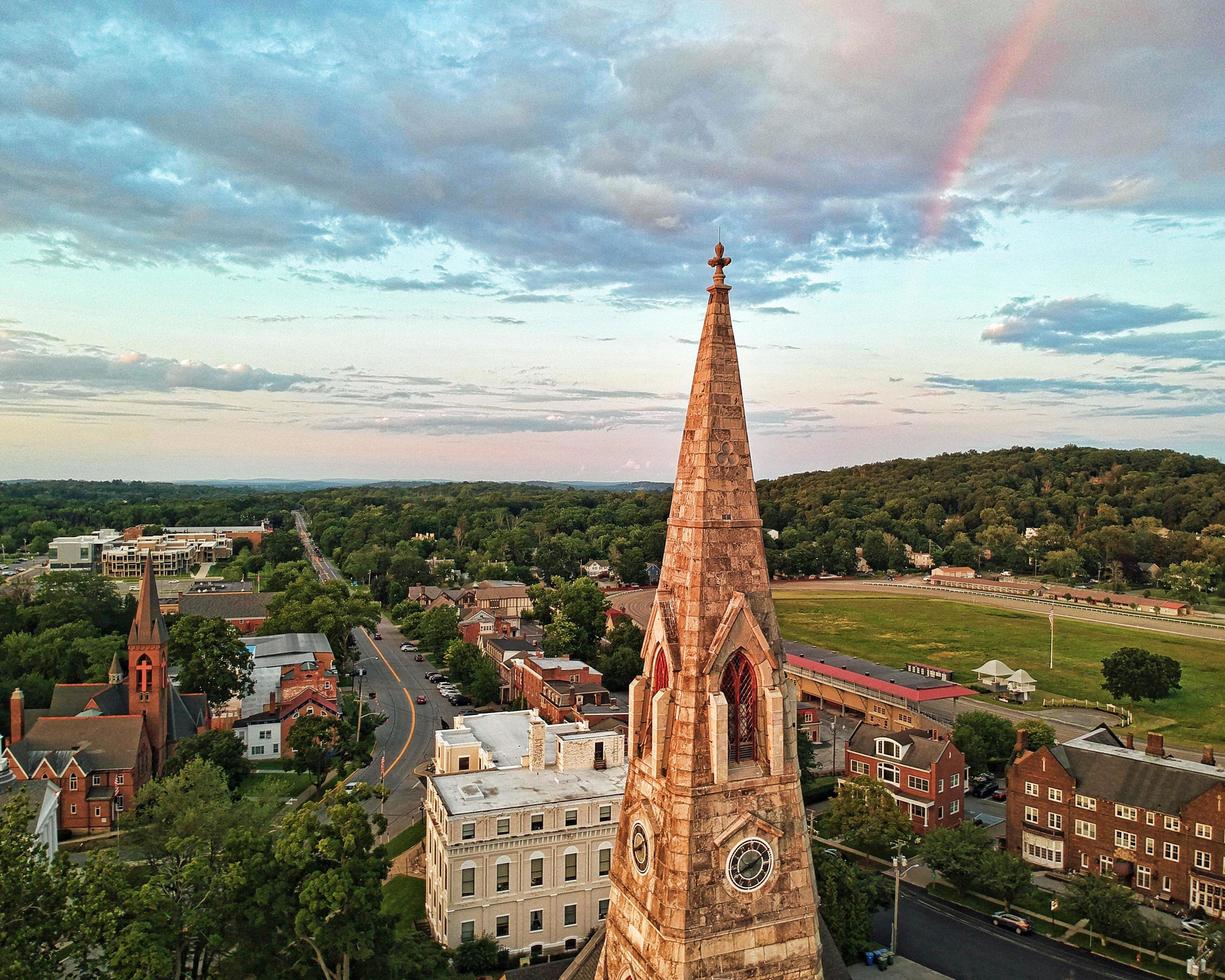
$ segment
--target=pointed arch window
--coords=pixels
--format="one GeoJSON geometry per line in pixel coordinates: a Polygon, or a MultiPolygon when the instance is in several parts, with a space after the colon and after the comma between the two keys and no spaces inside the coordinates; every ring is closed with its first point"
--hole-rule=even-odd
{"type": "Polygon", "coordinates": [[[721,690],[727,702],[728,712],[728,756],[731,763],[753,761],[756,757],[757,700],[757,685],[755,672],[747,657],[741,652],[737,652],[728,663],[722,677],[721,690]]]}
{"type": "Polygon", "coordinates": [[[657,650],[648,680],[649,682],[645,693],[644,704],[645,721],[641,727],[642,734],[638,744],[638,750],[640,755],[648,751],[652,743],[652,732],[653,716],[652,703],[655,694],[669,686],[670,678],[670,669],[666,656],[662,650],[657,650]]]}
{"type": "Polygon", "coordinates": [[[139,693],[149,693],[152,689],[153,667],[152,662],[148,655],[143,654],[137,659],[135,674],[137,689],[139,693]]]}

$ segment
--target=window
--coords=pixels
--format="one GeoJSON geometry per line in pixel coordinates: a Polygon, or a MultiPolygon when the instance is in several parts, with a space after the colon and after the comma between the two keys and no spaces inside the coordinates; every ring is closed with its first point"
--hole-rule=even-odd
{"type": "Polygon", "coordinates": [[[1114,836],[1115,846],[1129,850],[1135,850],[1137,842],[1136,834],[1121,830],[1116,830],[1114,836]]]}
{"type": "Polygon", "coordinates": [[[475,937],[475,922],[471,920],[461,922],[460,938],[462,943],[472,941],[475,937]]]}
{"type": "Polygon", "coordinates": [[[96,773],[91,775],[91,786],[100,786],[102,783],[102,777],[96,773]]]}
{"type": "Polygon", "coordinates": [[[1163,843],[1163,857],[1167,860],[1174,862],[1180,861],[1180,846],[1176,844],[1168,841],[1163,843]]]}
{"type": "Polygon", "coordinates": [[[564,949],[567,951],[573,951],[577,949],[577,940],[573,937],[567,937],[564,943],[564,949]]]}
{"type": "Polygon", "coordinates": [[[1153,838],[1145,838],[1145,855],[1151,856],[1155,853],[1154,846],[1154,842],[1153,838]]]}
{"type": "Polygon", "coordinates": [[[1162,891],[1168,893],[1172,891],[1172,882],[1170,876],[1162,876],[1162,891]]]}
{"type": "Polygon", "coordinates": [[[1213,865],[1210,853],[1202,850],[1195,850],[1194,855],[1194,864],[1197,869],[1206,870],[1212,870],[1213,865]]]}
{"type": "Polygon", "coordinates": [[[1076,794],[1075,799],[1075,806],[1082,809],[1097,811],[1097,802],[1096,798],[1076,794]]]}
{"type": "Polygon", "coordinates": [[[565,810],[564,817],[564,826],[569,827],[577,826],[578,820],[578,811],[575,809],[565,810]]]}
{"type": "Polygon", "coordinates": [[[565,853],[563,860],[564,864],[564,881],[569,882],[577,881],[577,853],[573,852],[565,853]]]}
{"type": "Polygon", "coordinates": [[[937,792],[941,795],[944,791],[944,780],[939,778],[937,792]]]}
{"type": "Polygon", "coordinates": [[[949,809],[950,815],[957,814],[960,810],[960,801],[954,800],[950,804],[949,809]]]}
{"type": "Polygon", "coordinates": [[[500,836],[508,835],[510,832],[510,818],[498,818],[496,825],[496,833],[500,836]]]}
{"type": "Polygon", "coordinates": [[[468,771],[470,768],[470,757],[466,755],[459,757],[458,766],[459,771],[468,771]]]}
{"type": "Polygon", "coordinates": [[[1103,854],[1099,856],[1099,873],[1103,875],[1113,874],[1114,869],[1114,859],[1109,855],[1103,854]]]}
{"type": "Polygon", "coordinates": [[[124,785],[124,780],[125,778],[123,773],[117,773],[114,778],[114,785],[119,786],[124,785]]]}
{"type": "Polygon", "coordinates": [[[530,885],[533,887],[539,887],[543,885],[544,881],[544,861],[543,857],[538,856],[530,858],[530,885]]]}
{"type": "Polygon", "coordinates": [[[270,740],[272,735],[271,730],[267,729],[261,729],[258,733],[258,738],[261,740],[270,740]]]}
{"type": "Polygon", "coordinates": [[[944,816],[944,806],[937,806],[937,821],[943,820],[944,816]]]}
{"type": "Polygon", "coordinates": [[[117,810],[122,811],[125,809],[124,798],[122,795],[117,795],[115,801],[117,810]]]}
{"type": "Polygon", "coordinates": [[[930,788],[930,783],[928,779],[914,776],[908,776],[908,787],[910,789],[922,792],[928,792],[930,788]]]}
{"type": "Polygon", "coordinates": [[[68,782],[68,789],[71,791],[76,791],[78,787],[78,782],[76,774],[70,774],[68,782]]]}
{"type": "Polygon", "coordinates": [[[1210,840],[1213,838],[1213,831],[1210,825],[1199,823],[1195,823],[1195,836],[1198,838],[1210,840]]]}
{"type": "Polygon", "coordinates": [[[1063,802],[1063,793],[1062,789],[1052,787],[1048,787],[1048,799],[1052,802],[1063,802]]]}
{"type": "Polygon", "coordinates": [[[1027,781],[1025,784],[1025,795],[1032,797],[1038,797],[1039,792],[1037,783],[1027,781]]]}
{"type": "Polygon", "coordinates": [[[1118,818],[1133,821],[1137,820],[1137,812],[1136,808],[1119,804],[1115,804],[1115,816],[1118,818]]]}
{"type": "Polygon", "coordinates": [[[475,867],[468,866],[461,869],[461,897],[473,897],[475,894],[475,867]]]}
{"type": "Polygon", "coordinates": [[[1146,824],[1150,826],[1155,825],[1155,814],[1152,812],[1148,812],[1146,815],[1146,824]]]}
{"type": "Polygon", "coordinates": [[[101,818],[101,807],[96,805],[93,809],[93,814],[95,818],[101,818]]]}
{"type": "Polygon", "coordinates": [[[529,931],[534,932],[539,932],[543,930],[543,910],[538,909],[530,911],[529,931]]]}
{"type": "Polygon", "coordinates": [[[1088,855],[1084,853],[1080,853],[1080,865],[1081,869],[1087,870],[1089,866],[1088,855]]]}
{"type": "Polygon", "coordinates": [[[1048,813],[1048,825],[1051,830],[1062,830],[1062,815],[1055,812],[1048,813]]]}
{"type": "Polygon", "coordinates": [[[743,652],[738,651],[731,659],[724,671],[721,688],[728,704],[728,756],[731,763],[753,761],[756,757],[756,718],[757,702],[756,679],[752,666],[743,652]]]}
{"type": "Polygon", "coordinates": [[[250,751],[252,755],[261,755],[265,754],[265,747],[261,745],[257,745],[251,747],[250,751]]]}
{"type": "Polygon", "coordinates": [[[495,937],[502,938],[509,936],[509,915],[498,915],[495,920],[495,937]]]}
{"type": "Polygon", "coordinates": [[[960,784],[960,774],[955,773],[950,776],[949,782],[951,787],[958,787],[960,784]]]}
{"type": "Polygon", "coordinates": [[[563,906],[563,925],[568,926],[574,926],[577,922],[577,905],[573,904],[563,906]]]}
{"type": "Polygon", "coordinates": [[[604,921],[607,917],[609,905],[609,899],[605,898],[606,899],[600,899],[598,905],[598,917],[599,921],[604,921]]]}
{"type": "Polygon", "coordinates": [[[869,764],[863,761],[856,759],[850,759],[850,769],[853,774],[860,775],[868,775],[870,770],[869,764]]]}
{"type": "Polygon", "coordinates": [[[1152,880],[1152,869],[1146,866],[1137,866],[1135,877],[1135,884],[1137,888],[1146,889],[1150,889],[1152,880]]]}
{"type": "Polygon", "coordinates": [[[1039,822],[1039,812],[1036,807],[1026,806],[1024,809],[1024,822],[1036,824],[1039,822]]]}
{"type": "Polygon", "coordinates": [[[612,810],[612,805],[602,805],[599,810],[599,822],[611,822],[612,810]]]}
{"type": "Polygon", "coordinates": [[[70,814],[76,815],[78,811],[78,806],[74,803],[70,805],[70,814]]]}
{"type": "Polygon", "coordinates": [[[1167,816],[1164,817],[1164,826],[1166,830],[1174,832],[1180,832],[1181,828],[1180,819],[1177,817],[1167,816]]]}
{"type": "Polygon", "coordinates": [[[473,822],[466,822],[461,825],[461,840],[471,840],[475,838],[475,832],[476,824],[473,822]]]}
{"type": "Polygon", "coordinates": [[[881,738],[875,741],[876,751],[877,755],[895,759],[900,758],[902,754],[900,745],[892,740],[881,738]]]}
{"type": "Polygon", "coordinates": [[[893,784],[898,785],[900,778],[898,768],[891,763],[886,763],[882,762],[877,764],[878,777],[881,781],[893,784]]]}
{"type": "Polygon", "coordinates": [[[544,814],[540,813],[541,814],[533,814],[530,819],[530,829],[534,832],[544,830],[544,814]]]}
{"type": "Polygon", "coordinates": [[[1096,824],[1092,822],[1080,820],[1074,821],[1074,831],[1075,835],[1086,839],[1095,840],[1097,836],[1097,831],[1096,824]]]}
{"type": "Polygon", "coordinates": [[[609,875],[611,859],[611,848],[603,848],[599,851],[598,864],[598,873],[599,877],[606,877],[609,875]]]}
{"type": "Polygon", "coordinates": [[[509,891],[510,885],[510,861],[500,861],[496,867],[496,881],[495,888],[496,892],[500,893],[509,891]]]}

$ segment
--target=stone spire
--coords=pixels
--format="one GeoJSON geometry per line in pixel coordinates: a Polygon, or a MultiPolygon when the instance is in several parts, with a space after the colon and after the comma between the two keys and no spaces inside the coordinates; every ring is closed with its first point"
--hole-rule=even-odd
{"type": "Polygon", "coordinates": [[[119,657],[117,651],[114,655],[108,671],[108,682],[114,685],[123,683],[125,676],[123,668],[119,657]]]}
{"type": "Polygon", "coordinates": [[[147,557],[143,574],[135,615],[129,632],[128,645],[165,645],[168,640],[168,633],[160,609],[160,604],[153,572],[151,557],[147,557]]]}

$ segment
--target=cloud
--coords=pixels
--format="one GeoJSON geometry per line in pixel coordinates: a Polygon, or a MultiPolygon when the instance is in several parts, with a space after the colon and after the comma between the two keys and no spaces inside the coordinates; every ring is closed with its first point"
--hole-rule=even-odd
{"type": "Polygon", "coordinates": [[[970,379],[946,375],[929,375],[926,380],[927,384],[938,389],[958,389],[990,394],[1025,394],[1038,393],[1074,396],[1107,394],[1122,395],[1154,394],[1172,396],[1183,396],[1190,390],[1184,386],[1132,378],[1088,379],[1072,379],[1017,377],[970,379]]]}
{"type": "Polygon", "coordinates": [[[769,315],[798,315],[798,311],[785,306],[777,305],[764,305],[751,308],[753,312],[769,315]]]}
{"type": "Polygon", "coordinates": [[[1103,355],[1126,355],[1149,358],[1182,359],[1210,363],[1225,363],[1225,331],[1216,329],[1202,330],[1168,330],[1170,325],[1205,319],[1210,315],[1178,303],[1158,307],[1111,300],[1097,295],[1054,300],[1047,298],[1017,297],[995,311],[993,322],[982,331],[982,339],[995,344],[1015,344],[1027,348],[1061,353],[1103,355]]]}
{"type": "Polygon", "coordinates": [[[1144,4],[1061,5],[1003,99],[961,182],[942,202],[949,212],[938,240],[926,242],[923,223],[938,190],[941,161],[1015,17],[1012,5],[940,0],[891,5],[856,3],[730,5],[697,20],[685,5],[577,6],[528,0],[490,16],[476,0],[440,6],[392,2],[233,4],[81,0],[62,4],[22,4],[6,14],[0,54],[1,233],[30,237],[32,262],[55,265],[185,263],[226,271],[282,263],[323,283],[397,292],[501,289],[509,303],[564,302],[571,291],[590,290],[628,309],[690,297],[708,278],[703,256],[721,223],[741,300],[781,314],[785,299],[835,288],[821,277],[838,259],[974,249],[996,213],[1089,210],[1172,224],[1219,220],[1225,198],[1225,170],[1218,166],[1222,105],[1216,0],[1186,0],[1153,17],[1144,4]],[[466,254],[481,271],[422,278],[356,274],[342,263],[386,257],[398,245],[466,254]]]}
{"type": "Polygon", "coordinates": [[[492,315],[485,318],[492,322],[507,325],[526,325],[527,321],[513,317],[497,315],[492,315]]]}

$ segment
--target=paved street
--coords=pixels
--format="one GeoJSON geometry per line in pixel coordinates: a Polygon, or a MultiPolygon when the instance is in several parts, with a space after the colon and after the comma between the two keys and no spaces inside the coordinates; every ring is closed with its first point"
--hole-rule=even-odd
{"type": "MultiPolygon", "coordinates": [[[[1037,935],[1019,936],[995,926],[986,917],[938,902],[920,891],[903,888],[898,951],[904,956],[942,974],[964,980],[1077,980],[1081,978],[1134,978],[1151,975],[1123,966],[1119,966],[1037,935]]],[[[878,912],[874,920],[874,940],[888,946],[893,909],[878,912]]]]}

